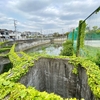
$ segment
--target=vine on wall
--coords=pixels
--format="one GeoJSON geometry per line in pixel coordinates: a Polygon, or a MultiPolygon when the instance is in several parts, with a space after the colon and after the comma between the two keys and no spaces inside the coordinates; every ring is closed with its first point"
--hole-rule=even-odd
{"type": "MultiPolygon", "coordinates": [[[[64,99],[59,96],[52,93],[50,94],[44,91],[45,92],[40,92],[32,87],[29,87],[27,88],[23,85],[19,83],[15,83],[21,78],[21,76],[27,73],[30,66],[31,68],[34,64],[34,60],[38,60],[40,57],[59,58],[68,58],[72,61],[70,63],[74,64],[74,66],[78,66],[76,65],[80,64],[86,69],[88,78],[88,83],[95,96],[98,98],[100,98],[100,76],[100,71],[97,65],[94,63],[86,59],[84,59],[80,57],[74,57],[60,56],[56,56],[40,55],[42,54],[32,56],[32,57],[28,55],[23,52],[18,52],[17,54],[14,50],[15,46],[14,44],[9,53],[9,57],[11,61],[14,65],[14,67],[7,72],[3,73],[5,74],[0,75],[0,99],[3,100],[78,100],[75,98],[68,98],[64,99]]],[[[75,69],[73,72],[76,71],[75,69]]],[[[84,100],[83,98],[82,100],[84,100]]]]}
{"type": "Polygon", "coordinates": [[[79,23],[79,28],[77,42],[77,50],[76,48],[77,52],[76,50],[76,56],[79,56],[80,51],[81,50],[79,49],[84,47],[84,43],[85,33],[86,24],[85,21],[80,20],[79,23]]]}
{"type": "MultiPolygon", "coordinates": [[[[14,51],[15,45],[13,45],[8,55],[9,55],[9,58],[13,64],[14,65],[12,69],[11,69],[7,72],[6,72],[1,75],[0,76],[0,99],[7,100],[78,100],[75,98],[68,98],[64,99],[61,97],[53,93],[50,93],[50,94],[44,91],[45,92],[40,92],[32,87],[29,87],[27,88],[23,85],[19,83],[15,83],[21,78],[21,76],[27,73],[30,66],[31,68],[34,64],[34,60],[38,60],[41,57],[45,57],[49,58],[48,57],[54,58],[56,57],[46,55],[42,55],[42,54],[35,55],[32,57],[28,55],[23,52],[17,52],[17,53],[14,51]]],[[[61,58],[66,58],[62,56],[61,56],[61,58]]],[[[82,100],[84,100],[83,98],[82,100]]]]}

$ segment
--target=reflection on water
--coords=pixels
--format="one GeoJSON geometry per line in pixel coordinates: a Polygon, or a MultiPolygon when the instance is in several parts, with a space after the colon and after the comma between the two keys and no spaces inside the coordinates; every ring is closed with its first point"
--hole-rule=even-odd
{"type": "Polygon", "coordinates": [[[56,55],[56,56],[60,54],[62,47],[60,44],[52,44],[50,45],[44,46],[36,48],[33,48],[26,51],[26,53],[31,53],[35,52],[44,53],[44,52],[48,54],[49,55],[56,55]]]}
{"type": "MultiPolygon", "coordinates": [[[[57,47],[51,46],[52,47],[48,47],[45,49],[45,52],[49,55],[59,55],[61,51],[62,47],[61,46],[57,47]]],[[[42,50],[37,51],[41,53],[44,52],[43,50],[42,50]]]]}

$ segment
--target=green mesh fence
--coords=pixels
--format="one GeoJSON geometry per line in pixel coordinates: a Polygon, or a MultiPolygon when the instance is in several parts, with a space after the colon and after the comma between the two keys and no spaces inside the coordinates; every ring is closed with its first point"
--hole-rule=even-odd
{"type": "Polygon", "coordinates": [[[96,13],[95,11],[88,19],[86,19],[87,28],[86,26],[86,33],[85,40],[100,40],[100,11],[96,13]]]}
{"type": "MultiPolygon", "coordinates": [[[[77,40],[78,32],[78,27],[74,29],[74,40],[77,40]]],[[[69,39],[71,40],[73,35],[73,31],[69,33],[68,38],[69,39]]]]}
{"type": "Polygon", "coordinates": [[[71,40],[72,40],[72,39],[74,33],[74,40],[73,47],[75,52],[76,52],[76,48],[77,44],[76,45],[77,41],[76,43],[78,35],[78,34],[78,27],[73,30],[75,31],[70,32],[68,36],[68,39],[71,40]]]}
{"type": "MultiPolygon", "coordinates": [[[[87,57],[98,65],[100,66],[100,60],[99,62],[100,56],[100,11],[98,12],[95,10],[92,14],[85,19],[86,24],[87,24],[85,32],[85,39],[84,43],[85,41],[84,45],[85,43],[84,49],[80,51],[81,56],[86,57],[87,57]]],[[[96,8],[98,9],[99,8],[100,10],[100,7],[96,8]]]]}
{"type": "MultiPolygon", "coordinates": [[[[83,56],[90,56],[91,54],[92,57],[96,57],[99,51],[100,54],[100,11],[98,13],[97,10],[99,8],[100,9],[100,7],[98,7],[94,12],[87,17],[84,21],[85,21],[87,26],[86,25],[85,36],[84,45],[85,43],[84,49],[82,48],[80,48],[80,55],[83,56]]],[[[77,44],[78,30],[78,26],[75,30],[74,28],[74,48],[76,51],[76,44],[77,46],[76,42],[77,44]]],[[[73,32],[70,32],[68,36],[69,37],[67,38],[71,40],[73,36],[73,32]]]]}
{"type": "MultiPolygon", "coordinates": [[[[97,12],[94,12],[89,16],[85,19],[86,25],[87,23],[85,34],[86,32],[85,36],[85,40],[100,40],[100,10],[99,12],[95,13],[97,12]]],[[[77,40],[78,32],[78,27],[77,27],[74,32],[74,40],[77,40]]],[[[73,32],[70,32],[68,36],[68,39],[72,39],[72,36],[73,32]]]]}

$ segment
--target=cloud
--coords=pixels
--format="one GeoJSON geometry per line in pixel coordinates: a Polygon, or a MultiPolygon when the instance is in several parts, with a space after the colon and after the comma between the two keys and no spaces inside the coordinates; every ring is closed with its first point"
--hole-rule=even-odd
{"type": "Polygon", "coordinates": [[[63,29],[67,31],[69,27],[76,27],[78,26],[78,22],[80,19],[84,19],[83,20],[99,6],[100,2],[99,0],[95,1],[96,0],[83,0],[85,1],[77,0],[15,0],[17,1],[11,0],[3,0],[1,1],[0,2],[0,9],[2,9],[2,12],[0,12],[0,21],[2,25],[0,25],[0,28],[8,28],[12,29],[14,28],[13,23],[14,18],[15,19],[17,20],[17,29],[20,31],[26,31],[28,30],[33,31],[42,29],[47,30],[51,29],[52,30],[61,30],[63,29]],[[10,26],[9,27],[9,22],[12,25],[10,26]],[[13,20],[9,20],[9,19],[13,19],[13,20]],[[5,7],[3,7],[4,5],[5,7]],[[6,6],[5,5],[6,3],[6,6]]]}
{"type": "Polygon", "coordinates": [[[12,26],[13,28],[13,20],[9,17],[10,18],[6,17],[7,16],[1,13],[0,14],[0,30],[1,28],[8,29],[6,28],[13,29],[12,26]],[[11,21],[12,21],[12,22],[11,23],[11,21]],[[9,26],[9,24],[10,24],[10,25],[9,26]]]}
{"type": "Polygon", "coordinates": [[[48,0],[20,0],[15,4],[14,4],[18,9],[24,12],[26,12],[30,13],[31,12],[35,12],[39,10],[43,10],[45,8],[49,5],[48,0]]]}

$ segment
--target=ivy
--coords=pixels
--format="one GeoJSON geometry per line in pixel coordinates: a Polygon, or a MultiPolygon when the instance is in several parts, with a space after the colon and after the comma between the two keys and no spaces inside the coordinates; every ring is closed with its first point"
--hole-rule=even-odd
{"type": "Polygon", "coordinates": [[[6,42],[0,42],[0,46],[1,46],[6,42]]]}
{"type": "Polygon", "coordinates": [[[95,13],[97,14],[100,10],[100,6],[96,9],[95,13]]]}
{"type": "MultiPolygon", "coordinates": [[[[0,78],[1,82],[0,80],[0,99],[7,100],[65,100],[59,96],[54,94],[55,93],[50,93],[50,94],[44,91],[45,92],[40,92],[34,88],[33,87],[29,87],[27,88],[23,85],[19,83],[15,83],[10,81],[5,81],[4,79],[0,78]]],[[[67,100],[78,100],[75,98],[70,98],[68,99],[64,99],[67,100]]],[[[82,100],[84,100],[83,98],[82,100]]]]}
{"type": "Polygon", "coordinates": [[[86,71],[88,78],[88,84],[90,87],[94,95],[98,98],[100,98],[100,70],[98,66],[94,63],[91,61],[90,60],[79,57],[71,57],[70,61],[71,59],[70,63],[72,63],[75,67],[77,71],[77,68],[79,64],[86,69],[86,71]]]}
{"type": "MultiPolygon", "coordinates": [[[[44,91],[45,92],[40,92],[33,87],[29,87],[27,88],[23,85],[19,83],[16,83],[20,78],[28,72],[29,68],[33,66],[34,64],[34,60],[37,60],[42,57],[51,58],[56,58],[69,59],[70,63],[71,63],[76,67],[73,70],[74,73],[77,73],[77,69],[79,64],[86,69],[86,71],[88,78],[88,84],[93,92],[94,95],[98,98],[100,98],[100,72],[99,68],[96,64],[89,60],[81,58],[82,57],[75,57],[59,56],[50,56],[42,54],[35,54],[31,56],[28,55],[23,52],[16,52],[14,51],[15,45],[13,45],[9,53],[9,58],[13,64],[14,65],[12,69],[11,69],[7,72],[6,72],[1,75],[0,76],[0,99],[3,100],[78,100],[75,98],[68,98],[64,99],[57,95],[53,93],[50,93],[50,94],[44,91]]],[[[82,100],[84,100],[83,98],[82,100]]]]}
{"type": "Polygon", "coordinates": [[[73,41],[71,40],[66,40],[63,44],[63,49],[61,51],[60,55],[67,56],[72,56],[73,54],[73,41]]]}
{"type": "Polygon", "coordinates": [[[79,23],[79,28],[77,42],[77,47],[76,51],[77,49],[76,56],[79,56],[80,49],[84,47],[84,43],[85,33],[86,24],[85,21],[80,20],[79,23]]]}
{"type": "Polygon", "coordinates": [[[6,41],[4,42],[0,42],[0,56],[3,57],[7,57],[8,55],[8,53],[10,49],[10,47],[6,46],[3,45],[7,42],[6,41]]]}
{"type": "Polygon", "coordinates": [[[85,33],[86,24],[85,21],[82,21],[81,33],[80,38],[80,48],[83,48],[84,47],[84,43],[85,33]]]}

